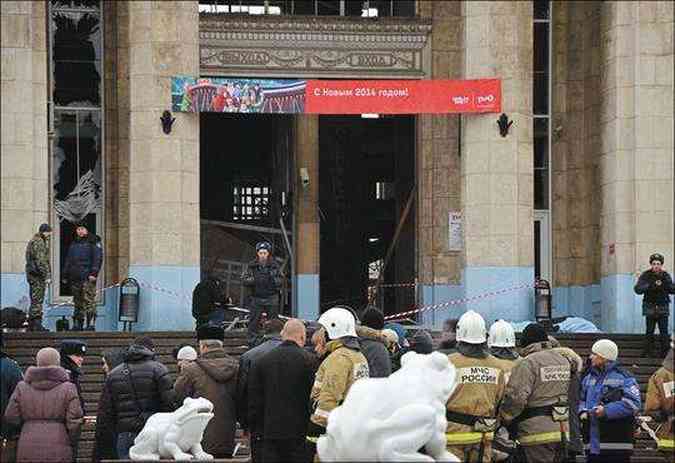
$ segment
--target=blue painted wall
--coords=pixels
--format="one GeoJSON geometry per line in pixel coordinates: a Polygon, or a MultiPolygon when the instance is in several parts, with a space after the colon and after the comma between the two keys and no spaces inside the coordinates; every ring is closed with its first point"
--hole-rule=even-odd
{"type": "Polygon", "coordinates": [[[318,274],[298,274],[295,279],[296,305],[294,309],[294,316],[307,320],[315,320],[319,317],[320,291],[320,282],[318,274]]]}

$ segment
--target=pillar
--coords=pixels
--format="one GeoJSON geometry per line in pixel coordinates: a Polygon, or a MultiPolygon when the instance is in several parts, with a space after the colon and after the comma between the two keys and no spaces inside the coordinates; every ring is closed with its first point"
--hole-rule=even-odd
{"type": "Polygon", "coordinates": [[[0,45],[1,53],[0,80],[2,93],[0,115],[2,132],[0,139],[0,182],[1,186],[0,209],[1,272],[0,285],[0,306],[16,306],[27,310],[29,304],[27,283],[25,277],[25,245],[37,231],[40,224],[48,221],[48,201],[49,195],[47,135],[47,83],[46,2],[5,1],[0,3],[1,36],[0,45]]]}
{"type": "MultiPolygon", "coordinates": [[[[501,138],[496,121],[498,115],[492,114],[462,116],[461,184],[465,242],[463,279],[465,296],[469,297],[481,295],[493,290],[510,288],[523,284],[531,284],[534,278],[533,231],[532,59],[533,47],[532,2],[522,1],[516,2],[499,1],[495,2],[463,2],[464,32],[464,78],[500,78],[502,82],[502,111],[514,122],[508,135],[501,138]]],[[[533,294],[531,288],[506,293],[498,297],[473,302],[468,306],[478,311],[489,321],[501,318],[516,321],[533,319],[533,294]]]]}
{"type": "MultiPolygon", "coordinates": [[[[128,114],[128,127],[120,127],[120,140],[128,140],[129,206],[128,234],[129,274],[141,282],[140,314],[137,330],[174,330],[195,328],[191,312],[191,293],[200,278],[199,175],[199,115],[189,113],[176,113],[171,133],[164,134],[160,121],[163,111],[171,108],[171,76],[199,74],[198,1],[133,1],[126,4],[127,17],[119,19],[128,38],[128,90],[118,96],[128,101],[119,103],[119,111],[128,114]]],[[[122,153],[127,147],[120,147],[122,153]]]]}
{"type": "Polygon", "coordinates": [[[674,256],[673,209],[673,4],[666,1],[642,2],[603,2],[601,24],[602,55],[600,81],[600,92],[602,207],[601,220],[602,242],[602,328],[611,332],[641,332],[645,326],[641,312],[641,297],[634,296],[633,289],[637,273],[647,268],[649,255],[657,251],[665,256],[667,266],[672,268],[674,256]]]}
{"type": "MultiPolygon", "coordinates": [[[[418,190],[417,195],[418,277],[418,296],[422,305],[432,305],[463,297],[460,281],[462,250],[450,250],[449,245],[449,213],[460,210],[460,160],[458,146],[459,115],[417,115],[417,174],[418,190]]],[[[461,2],[434,1],[420,3],[420,15],[432,17],[433,32],[430,42],[431,70],[430,77],[434,79],[462,79],[462,27],[461,2]]],[[[462,307],[454,306],[450,309],[427,311],[422,314],[426,326],[440,328],[446,318],[457,318],[461,313],[462,307]]]]}
{"type": "Polygon", "coordinates": [[[294,246],[296,270],[294,315],[301,319],[312,320],[318,318],[320,307],[320,292],[319,265],[320,251],[319,196],[319,115],[302,114],[295,116],[295,154],[296,164],[295,204],[296,224],[294,238],[294,246]],[[301,169],[307,169],[309,183],[304,185],[300,173],[301,169]]]}

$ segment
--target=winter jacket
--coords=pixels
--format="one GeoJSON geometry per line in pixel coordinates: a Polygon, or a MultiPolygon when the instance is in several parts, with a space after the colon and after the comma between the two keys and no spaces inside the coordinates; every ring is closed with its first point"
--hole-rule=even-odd
{"type": "Polygon", "coordinates": [[[73,458],[73,449],[76,448],[83,419],[83,413],[74,384],[70,383],[67,372],[62,367],[31,367],[27,370],[25,379],[18,384],[11,397],[5,415],[6,422],[22,427],[17,450],[17,461],[36,462],[70,462],[73,458]]]}
{"type": "Polygon", "coordinates": [[[0,423],[0,438],[13,437],[18,435],[19,429],[13,428],[5,423],[4,417],[4,413],[9,402],[11,396],[16,387],[23,378],[21,370],[17,363],[3,352],[0,351],[0,423]]]}
{"type": "MultiPolygon", "coordinates": [[[[462,446],[479,444],[486,436],[489,441],[493,436],[494,429],[486,433],[476,431],[475,426],[477,420],[484,419],[496,421],[497,407],[503,396],[506,382],[505,375],[497,359],[482,349],[455,353],[448,356],[449,361],[453,364],[456,369],[457,384],[446,405],[448,422],[446,430],[447,446],[462,446]]],[[[465,345],[460,343],[459,349],[465,345]]]]}
{"type": "Polygon", "coordinates": [[[363,326],[359,326],[356,330],[361,348],[361,350],[368,362],[370,377],[373,378],[388,377],[392,372],[391,358],[387,346],[387,339],[377,330],[363,326]]]}
{"type": "Polygon", "coordinates": [[[204,450],[218,458],[231,458],[234,445],[236,422],[235,396],[238,365],[234,359],[226,354],[222,347],[207,352],[194,362],[187,364],[179,374],[174,387],[179,404],[187,397],[204,397],[214,404],[214,417],[206,427],[202,443],[204,450]]]}
{"type": "Polygon", "coordinates": [[[669,273],[664,271],[658,274],[650,269],[641,274],[634,288],[635,293],[639,295],[644,295],[643,300],[643,315],[648,316],[653,316],[668,315],[668,307],[670,303],[670,294],[675,294],[675,286],[669,273]],[[661,285],[656,285],[656,281],[661,281],[661,285]]]}
{"type": "Polygon", "coordinates": [[[94,239],[93,244],[95,248],[95,262],[96,268],[94,269],[95,271],[95,276],[97,276],[100,272],[102,266],[103,260],[103,249],[101,241],[97,242],[94,239]]]}
{"type": "Polygon", "coordinates": [[[329,415],[331,411],[341,405],[353,383],[360,379],[369,377],[369,370],[367,360],[361,351],[358,341],[352,337],[345,337],[326,343],[327,355],[317,371],[310,395],[313,409],[309,422],[308,437],[313,441],[325,432],[329,415]]]}
{"type": "Polygon", "coordinates": [[[564,347],[554,347],[552,351],[559,353],[568,359],[572,368],[568,393],[568,402],[570,405],[571,411],[569,417],[568,451],[579,454],[583,453],[584,449],[581,422],[577,413],[576,414],[574,408],[579,402],[579,398],[581,386],[581,380],[584,367],[584,362],[580,356],[570,348],[564,347]]]}
{"type": "Polygon", "coordinates": [[[97,277],[101,266],[100,258],[101,254],[97,251],[97,247],[88,236],[81,238],[77,237],[73,243],[69,247],[63,271],[64,276],[71,282],[79,282],[86,281],[90,276],[97,277]]]}
{"type": "Polygon", "coordinates": [[[635,417],[641,408],[641,399],[639,386],[635,378],[625,370],[621,368],[617,362],[608,362],[603,370],[593,367],[583,379],[578,409],[579,415],[586,413],[588,417],[583,424],[584,430],[584,441],[587,446],[589,453],[597,455],[604,451],[609,452],[623,451],[632,452],[635,417]],[[592,409],[602,404],[605,411],[605,416],[600,418],[591,413],[592,409]]]}
{"type": "Polygon", "coordinates": [[[82,375],[82,371],[72,359],[68,355],[61,354],[61,367],[67,371],[69,375],[69,380],[75,385],[78,395],[80,402],[81,407],[84,412],[85,410],[85,404],[82,392],[80,378],[82,375]]]}
{"type": "Polygon", "coordinates": [[[44,280],[51,279],[50,252],[48,240],[38,233],[29,241],[26,248],[25,257],[26,262],[25,269],[27,276],[37,277],[44,280]]]}
{"type": "Polygon", "coordinates": [[[242,283],[247,287],[252,288],[252,296],[258,298],[265,298],[277,295],[282,285],[283,280],[283,276],[278,264],[274,258],[269,257],[266,264],[261,264],[257,259],[249,263],[242,276],[242,283]]]}
{"type": "Polygon", "coordinates": [[[175,407],[174,395],[172,381],[167,368],[162,364],[154,360],[155,354],[144,346],[132,345],[125,356],[125,362],[112,370],[106,379],[104,387],[108,389],[107,395],[102,397],[110,399],[99,404],[98,416],[104,415],[104,420],[115,423],[115,430],[117,434],[124,432],[136,433],[140,431],[149,417],[156,412],[172,412],[175,407]]]}
{"type": "Polygon", "coordinates": [[[215,307],[215,303],[223,303],[225,299],[224,287],[219,279],[215,278],[208,278],[196,285],[193,291],[192,306],[192,315],[196,320],[198,326],[204,323],[208,322],[208,316],[215,307]]]}
{"type": "Polygon", "coordinates": [[[650,416],[658,423],[659,427],[657,433],[659,450],[672,453],[675,449],[674,443],[675,439],[674,411],[675,407],[675,381],[673,361],[673,349],[671,349],[664,360],[662,367],[653,374],[649,381],[646,398],[645,409],[645,413],[650,416]]]}
{"type": "Polygon", "coordinates": [[[553,351],[549,342],[533,343],[523,350],[522,355],[513,368],[499,412],[501,422],[510,428],[512,434],[516,434],[521,446],[528,446],[550,444],[561,442],[563,432],[568,433],[568,420],[554,421],[552,406],[561,407],[568,407],[568,395],[571,372],[571,366],[567,358],[557,352],[553,351]]]}
{"type": "Polygon", "coordinates": [[[310,413],[310,404],[308,399],[314,382],[313,359],[305,350],[292,341],[285,341],[254,363],[250,374],[249,389],[252,399],[248,405],[248,420],[257,435],[261,435],[268,439],[293,439],[304,438],[310,413]]]}
{"type": "MultiPolygon", "coordinates": [[[[249,374],[254,363],[282,343],[279,333],[274,335],[266,335],[263,342],[254,348],[249,350],[241,355],[239,362],[239,372],[237,380],[237,418],[243,429],[250,430],[248,422],[249,374]]],[[[256,430],[252,430],[253,434],[256,435],[256,430]]]]}

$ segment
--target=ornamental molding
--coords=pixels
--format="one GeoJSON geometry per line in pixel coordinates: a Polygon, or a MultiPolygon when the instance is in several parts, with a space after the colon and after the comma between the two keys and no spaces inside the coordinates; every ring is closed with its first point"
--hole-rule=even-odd
{"type": "Polygon", "coordinates": [[[223,14],[201,14],[200,19],[200,74],[206,76],[235,76],[316,77],[423,78],[429,74],[429,40],[432,28],[430,18],[380,18],[376,20],[364,18],[334,17],[255,16],[223,14]]]}

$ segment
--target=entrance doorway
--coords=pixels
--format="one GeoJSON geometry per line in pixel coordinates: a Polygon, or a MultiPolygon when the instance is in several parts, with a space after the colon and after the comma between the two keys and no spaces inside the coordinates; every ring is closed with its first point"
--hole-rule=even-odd
{"type": "Polygon", "coordinates": [[[244,305],[247,294],[240,281],[244,266],[255,258],[255,243],[268,240],[273,246],[273,253],[288,276],[282,292],[282,313],[289,314],[292,265],[282,230],[286,229],[291,241],[292,217],[286,213],[290,200],[292,177],[291,137],[293,116],[287,115],[200,113],[200,173],[201,261],[202,279],[206,272],[212,272],[225,283],[227,293],[236,305],[244,305]]]}
{"type": "MultiPolygon", "coordinates": [[[[413,116],[366,118],[358,116],[321,116],[319,125],[320,157],[319,217],[320,221],[320,290],[322,311],[336,304],[346,304],[359,310],[366,305],[381,272],[385,272],[381,283],[388,284],[413,282],[415,277],[415,221],[414,202],[404,222],[401,217],[415,184],[415,120],[413,116]],[[397,243],[392,246],[398,223],[402,222],[397,243]],[[384,269],[385,258],[391,246],[391,256],[384,269]]],[[[394,313],[397,309],[415,304],[415,286],[382,288],[374,302],[387,313],[394,313]]]]}

